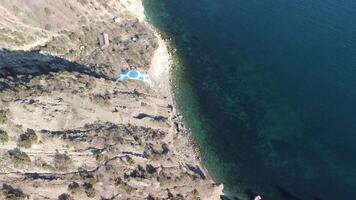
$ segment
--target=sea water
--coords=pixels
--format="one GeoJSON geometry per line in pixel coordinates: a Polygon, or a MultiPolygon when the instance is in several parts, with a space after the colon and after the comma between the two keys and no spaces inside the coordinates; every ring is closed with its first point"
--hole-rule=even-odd
{"type": "Polygon", "coordinates": [[[201,148],[204,162],[216,181],[224,184],[225,192],[229,197],[239,199],[249,199],[259,193],[264,199],[277,200],[343,200],[356,199],[356,1],[349,0],[183,0],[144,0],[144,4],[149,21],[162,32],[166,38],[171,38],[171,43],[177,50],[175,57],[177,67],[175,72],[176,96],[179,107],[201,148]]]}

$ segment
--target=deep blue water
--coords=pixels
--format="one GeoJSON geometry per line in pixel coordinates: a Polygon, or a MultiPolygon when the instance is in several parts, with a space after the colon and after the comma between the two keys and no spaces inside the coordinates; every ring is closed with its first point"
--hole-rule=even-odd
{"type": "Polygon", "coordinates": [[[177,66],[175,81],[178,87],[176,94],[179,107],[202,150],[204,161],[215,179],[224,184],[226,194],[245,200],[255,193],[261,194],[265,199],[278,200],[310,199],[335,200],[356,199],[356,1],[350,0],[196,0],[144,0],[145,8],[151,23],[163,32],[177,50],[176,58],[177,66]]]}

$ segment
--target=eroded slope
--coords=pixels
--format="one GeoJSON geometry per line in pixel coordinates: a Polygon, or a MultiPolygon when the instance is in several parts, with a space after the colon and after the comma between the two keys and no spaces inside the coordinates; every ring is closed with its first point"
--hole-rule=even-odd
{"type": "Polygon", "coordinates": [[[187,133],[175,112],[169,94],[161,88],[168,88],[168,77],[169,65],[167,51],[157,36],[146,24],[143,17],[143,9],[140,1],[116,1],[112,0],[100,1],[82,0],[78,1],[14,0],[0,0],[1,17],[0,22],[0,81],[0,180],[2,184],[1,198],[41,199],[218,199],[221,190],[200,167],[187,133]],[[144,83],[133,81],[117,84],[113,80],[123,69],[136,68],[144,72],[150,72],[155,81],[155,88],[149,88],[144,83]],[[103,34],[107,34],[109,41],[103,39],[103,34]]]}

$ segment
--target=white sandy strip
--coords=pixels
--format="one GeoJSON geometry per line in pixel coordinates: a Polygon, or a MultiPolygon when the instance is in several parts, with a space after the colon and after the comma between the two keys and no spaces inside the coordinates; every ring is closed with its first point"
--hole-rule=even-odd
{"type": "Polygon", "coordinates": [[[154,84],[153,83],[154,88],[158,88],[157,89],[160,94],[169,98],[171,98],[170,91],[170,71],[171,61],[166,44],[160,36],[156,33],[158,40],[158,47],[155,51],[152,59],[151,62],[150,68],[148,72],[154,84]]]}
{"type": "Polygon", "coordinates": [[[120,3],[125,6],[125,8],[135,16],[137,17],[140,22],[144,22],[146,18],[145,17],[144,12],[144,8],[142,2],[142,0],[120,0],[120,3]]]}
{"type": "Polygon", "coordinates": [[[128,11],[138,18],[138,20],[145,23],[155,32],[156,38],[158,38],[158,47],[155,51],[153,57],[151,61],[150,68],[148,72],[153,82],[153,88],[158,90],[161,95],[167,97],[170,102],[172,101],[170,90],[170,82],[169,84],[170,76],[170,71],[171,61],[167,46],[163,39],[161,37],[150,24],[147,23],[145,14],[144,13],[144,8],[141,0],[120,0],[121,4],[125,6],[128,11]]]}

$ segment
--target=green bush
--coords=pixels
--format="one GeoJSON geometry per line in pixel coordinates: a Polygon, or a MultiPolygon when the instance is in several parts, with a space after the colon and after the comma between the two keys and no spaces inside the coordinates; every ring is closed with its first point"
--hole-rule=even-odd
{"type": "Polygon", "coordinates": [[[79,173],[80,177],[82,178],[85,183],[88,183],[92,185],[96,184],[97,181],[93,174],[90,173],[86,170],[80,170],[79,173]]]}
{"type": "Polygon", "coordinates": [[[104,154],[105,153],[99,153],[97,154],[96,155],[96,159],[98,162],[102,162],[105,161],[106,157],[104,154]]]}
{"type": "Polygon", "coordinates": [[[80,186],[77,182],[73,182],[69,184],[68,187],[68,191],[72,194],[76,194],[81,193],[82,190],[80,186]]]}
{"type": "Polygon", "coordinates": [[[96,192],[92,184],[88,183],[85,183],[83,186],[85,190],[85,192],[87,196],[88,197],[90,198],[94,198],[96,194],[96,192]]]}
{"type": "Polygon", "coordinates": [[[30,163],[31,161],[31,160],[28,155],[24,152],[23,153],[20,149],[16,148],[12,150],[9,150],[8,152],[12,160],[15,164],[21,164],[30,163]]]}
{"type": "Polygon", "coordinates": [[[0,110],[0,124],[3,124],[7,122],[7,111],[3,110],[0,110]]]}
{"type": "Polygon", "coordinates": [[[3,184],[3,186],[1,190],[3,195],[6,200],[22,200],[26,198],[26,196],[20,189],[16,189],[9,185],[5,184],[3,184]]]}
{"type": "Polygon", "coordinates": [[[4,143],[8,142],[9,139],[8,135],[6,131],[0,129],[0,143],[4,144],[4,143]]]}
{"type": "Polygon", "coordinates": [[[32,129],[27,129],[26,133],[31,141],[33,142],[37,142],[38,138],[34,130],[32,129]]]}
{"type": "Polygon", "coordinates": [[[123,185],[123,189],[127,192],[126,193],[130,195],[132,193],[133,189],[133,187],[132,187],[125,182],[121,185],[123,185]]]}
{"type": "Polygon", "coordinates": [[[27,134],[21,134],[18,141],[17,145],[18,147],[29,148],[32,146],[32,142],[27,134]]]}
{"type": "Polygon", "coordinates": [[[21,134],[19,139],[18,142],[18,147],[29,148],[31,147],[33,142],[37,142],[38,137],[37,136],[33,129],[27,129],[26,133],[25,134],[21,134]]]}
{"type": "Polygon", "coordinates": [[[134,165],[135,163],[135,162],[129,155],[128,157],[127,155],[126,160],[130,165],[134,165]]]}
{"type": "Polygon", "coordinates": [[[78,78],[78,80],[79,82],[84,84],[88,82],[88,78],[86,76],[80,75],[78,78]]]}
{"type": "Polygon", "coordinates": [[[61,194],[59,197],[58,195],[58,200],[73,200],[73,198],[68,194],[65,193],[61,194]]]}
{"type": "Polygon", "coordinates": [[[85,180],[85,182],[87,182],[93,185],[96,184],[97,181],[94,176],[90,176],[92,177],[87,177],[85,180]]]}

